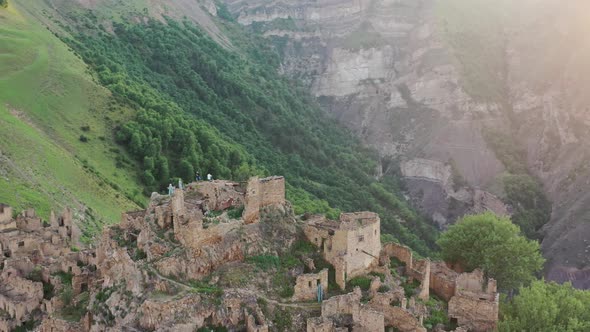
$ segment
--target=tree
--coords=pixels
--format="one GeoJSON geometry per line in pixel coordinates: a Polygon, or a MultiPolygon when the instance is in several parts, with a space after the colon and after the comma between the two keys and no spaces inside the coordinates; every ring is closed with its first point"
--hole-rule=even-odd
{"type": "Polygon", "coordinates": [[[8,5],[8,0],[0,0],[0,7],[6,8],[8,5]]]}
{"type": "Polygon", "coordinates": [[[530,286],[521,288],[518,295],[509,302],[502,305],[501,310],[501,321],[499,325],[499,331],[562,331],[575,332],[590,331],[590,291],[575,290],[570,283],[560,285],[553,282],[549,283],[542,281],[534,281],[530,286]]]}
{"type": "Polygon", "coordinates": [[[443,259],[449,262],[462,264],[468,271],[477,268],[481,268],[487,276],[497,280],[499,288],[505,290],[511,290],[529,282],[534,279],[534,274],[542,268],[544,261],[539,251],[539,243],[528,239],[521,235],[519,227],[513,224],[509,218],[496,216],[490,212],[478,215],[465,216],[441,235],[437,243],[441,247],[443,259]]]}

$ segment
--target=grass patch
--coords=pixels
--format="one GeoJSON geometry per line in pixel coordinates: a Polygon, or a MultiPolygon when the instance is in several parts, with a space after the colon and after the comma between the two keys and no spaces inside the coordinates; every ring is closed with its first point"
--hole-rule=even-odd
{"type": "Polygon", "coordinates": [[[358,276],[360,277],[355,277],[347,281],[346,287],[348,290],[352,290],[356,287],[360,287],[361,290],[365,291],[369,290],[371,282],[372,279],[366,276],[358,276]]]}

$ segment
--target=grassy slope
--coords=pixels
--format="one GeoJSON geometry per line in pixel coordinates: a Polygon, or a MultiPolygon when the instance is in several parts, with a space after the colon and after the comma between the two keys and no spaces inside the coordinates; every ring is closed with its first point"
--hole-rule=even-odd
{"type": "Polygon", "coordinates": [[[81,212],[88,206],[95,218],[108,222],[118,221],[121,211],[135,208],[136,204],[126,197],[132,197],[141,203],[140,189],[131,169],[119,169],[114,165],[117,153],[110,151],[114,147],[111,126],[125,119],[129,111],[112,105],[108,91],[95,84],[87,73],[85,65],[59,40],[22,9],[11,5],[6,9],[0,9],[0,152],[0,201],[14,206],[18,210],[34,206],[42,217],[48,217],[50,209],[71,206],[81,212]],[[90,138],[89,142],[84,143],[79,140],[81,133],[90,138]],[[86,133],[81,130],[81,126],[89,126],[90,130],[86,133]]]}

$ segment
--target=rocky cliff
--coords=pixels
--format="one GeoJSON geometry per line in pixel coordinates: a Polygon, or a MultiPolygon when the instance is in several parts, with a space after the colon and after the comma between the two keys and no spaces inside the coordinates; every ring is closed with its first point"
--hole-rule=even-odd
{"type": "Polygon", "coordinates": [[[227,0],[227,4],[239,22],[265,34],[283,52],[283,73],[303,80],[326,108],[370,145],[377,148],[383,159],[383,172],[389,172],[392,159],[402,159],[402,170],[415,203],[444,227],[458,216],[471,210],[483,197],[488,200],[480,208],[503,212],[506,208],[499,200],[504,194],[501,178],[509,164],[498,149],[489,143],[488,133],[510,137],[510,144],[520,147],[529,172],[541,180],[553,206],[551,221],[543,228],[543,247],[548,260],[548,277],[557,280],[571,280],[579,287],[589,287],[586,269],[589,264],[586,239],[590,231],[584,206],[590,197],[584,192],[588,185],[587,150],[583,143],[587,140],[589,120],[585,89],[588,84],[588,43],[582,36],[588,25],[588,3],[573,0],[567,4],[554,0],[512,2],[508,1],[356,0],[283,1],[261,0],[253,1],[227,0]]]}

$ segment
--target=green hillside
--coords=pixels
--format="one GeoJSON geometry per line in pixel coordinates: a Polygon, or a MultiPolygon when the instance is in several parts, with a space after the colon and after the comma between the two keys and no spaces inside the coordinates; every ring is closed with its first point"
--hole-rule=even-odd
{"type": "Polygon", "coordinates": [[[80,213],[89,231],[92,227],[94,218],[98,223],[110,223],[118,221],[122,210],[135,208],[144,200],[134,174],[129,170],[116,168],[116,154],[111,125],[112,120],[126,118],[129,112],[125,110],[111,110],[112,99],[109,91],[96,84],[86,72],[88,68],[63,43],[24,11],[9,4],[8,8],[0,10],[0,201],[14,206],[17,211],[33,206],[43,218],[47,218],[51,208],[73,207],[80,213]],[[86,143],[80,140],[81,134],[88,138],[86,143]]]}
{"type": "Polygon", "coordinates": [[[215,20],[232,44],[231,50],[221,46],[192,22],[149,20],[139,0],[130,5],[113,1],[92,10],[76,7],[73,3],[57,1],[58,11],[34,1],[23,1],[19,12],[11,6],[3,17],[5,38],[0,47],[7,50],[12,63],[5,66],[2,82],[10,86],[0,94],[5,104],[21,113],[5,111],[7,133],[2,139],[10,142],[6,153],[14,164],[5,178],[14,182],[0,189],[0,200],[19,207],[34,205],[46,214],[50,205],[62,205],[67,202],[91,207],[95,215],[106,221],[116,219],[119,211],[134,207],[130,200],[142,203],[145,194],[160,190],[179,177],[191,182],[196,171],[217,177],[241,181],[252,175],[284,174],[288,182],[288,196],[297,213],[316,212],[335,216],[340,211],[370,210],[380,213],[384,232],[413,247],[422,254],[430,254],[437,233],[434,227],[407,206],[395,176],[376,180],[375,172],[379,164],[375,153],[364,148],[353,136],[325,114],[303,88],[277,74],[279,56],[262,37],[245,34],[229,17],[215,20]],[[62,42],[26,15],[26,10],[35,14],[62,42]],[[17,198],[11,196],[15,185],[24,188],[17,198]],[[69,45],[88,67],[68,50],[69,45]],[[30,174],[21,171],[30,165],[30,174]]]}

